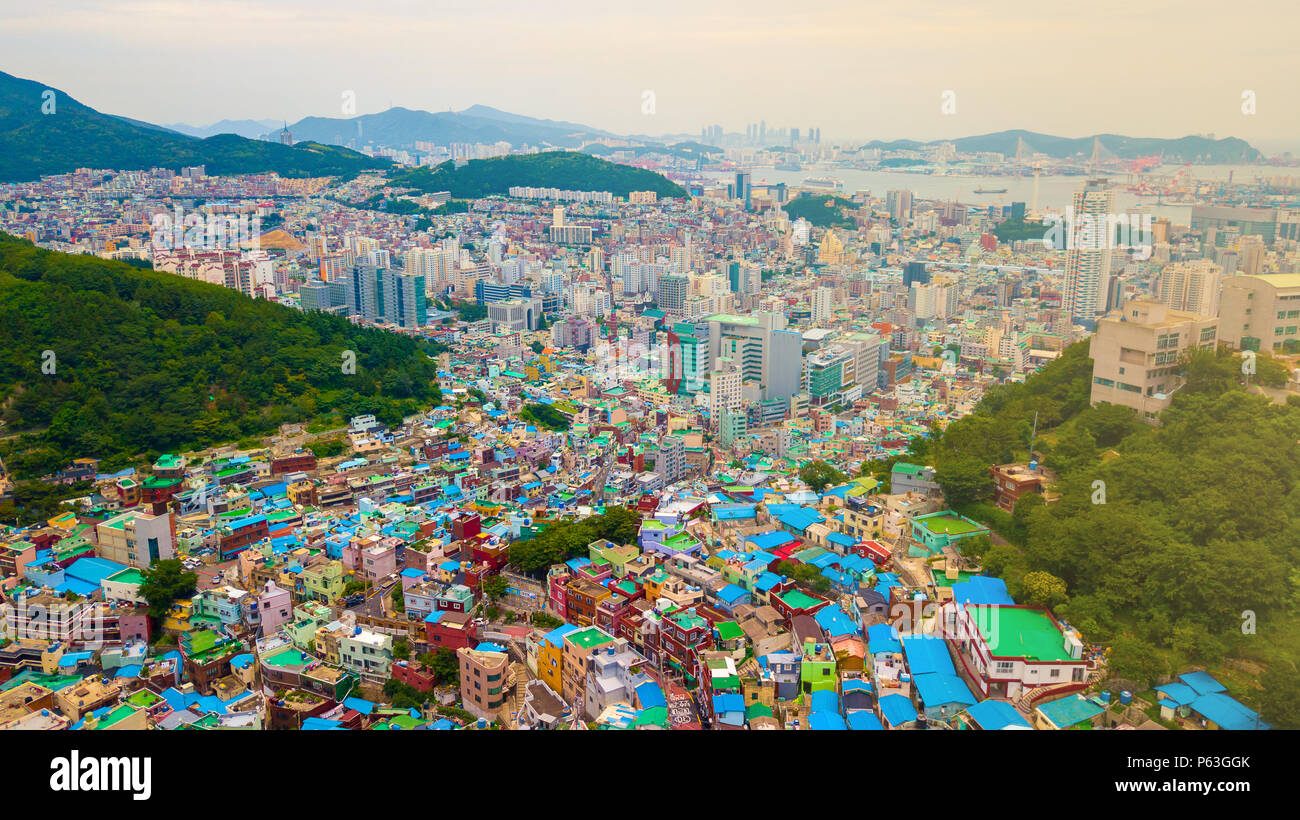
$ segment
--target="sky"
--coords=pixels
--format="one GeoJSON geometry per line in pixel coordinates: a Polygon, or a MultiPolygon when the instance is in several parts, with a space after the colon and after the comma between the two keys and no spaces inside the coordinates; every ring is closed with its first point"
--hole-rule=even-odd
{"type": "Polygon", "coordinates": [[[152,122],[205,125],[228,117],[295,121],[305,116],[341,116],[345,92],[353,92],[357,114],[375,113],[394,105],[437,111],[485,104],[518,114],[578,122],[622,134],[697,134],[705,124],[743,133],[748,123],[822,129],[823,143],[879,139],[946,139],[1014,128],[1071,137],[1102,133],[1171,138],[1194,134],[1242,137],[1268,152],[1300,148],[1300,51],[1294,43],[1296,13],[1290,0],[1153,0],[1062,4],[1031,0],[891,2],[872,0],[655,0],[351,0],[42,0],[0,0],[0,70],[52,86],[99,110],[152,122]]]}

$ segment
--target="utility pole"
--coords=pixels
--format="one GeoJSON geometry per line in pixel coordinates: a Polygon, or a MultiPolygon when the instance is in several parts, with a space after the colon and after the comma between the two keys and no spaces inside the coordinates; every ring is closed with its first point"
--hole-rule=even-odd
{"type": "Polygon", "coordinates": [[[1036,437],[1036,430],[1038,415],[1038,411],[1035,411],[1033,426],[1031,434],[1031,438],[1029,444],[1029,460],[1034,461],[1034,453],[1033,448],[1036,437]]]}

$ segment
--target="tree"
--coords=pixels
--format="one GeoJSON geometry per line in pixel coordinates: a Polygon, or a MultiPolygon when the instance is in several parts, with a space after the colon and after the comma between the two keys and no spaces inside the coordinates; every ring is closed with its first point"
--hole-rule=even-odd
{"type": "Polygon", "coordinates": [[[1140,688],[1146,688],[1154,684],[1168,672],[1167,665],[1165,661],[1153,646],[1135,637],[1124,636],[1115,640],[1111,646],[1108,661],[1108,668],[1112,677],[1130,681],[1140,688]]]}
{"type": "Polygon", "coordinates": [[[1021,580],[1021,589],[1024,601],[1028,605],[1052,609],[1068,600],[1067,588],[1065,582],[1049,573],[1041,571],[1032,571],[1025,574],[1021,580]]]}
{"type": "Polygon", "coordinates": [[[197,575],[185,569],[181,559],[161,559],[141,573],[144,579],[139,588],[139,594],[147,601],[150,616],[157,621],[167,614],[174,601],[192,597],[197,589],[197,575]]]}
{"type": "Polygon", "coordinates": [[[935,476],[944,494],[945,499],[949,507],[959,507],[970,503],[987,499],[992,495],[993,485],[987,464],[972,456],[959,456],[942,457],[935,469],[935,476]]]}
{"type": "Polygon", "coordinates": [[[505,596],[508,585],[505,578],[498,574],[488,576],[483,580],[482,587],[485,594],[493,601],[498,600],[505,596]]]}
{"type": "Polygon", "coordinates": [[[439,682],[448,686],[458,686],[459,672],[459,660],[456,652],[446,647],[442,647],[433,653],[426,653],[420,656],[421,663],[427,668],[431,670],[439,682]]]}
{"type": "Polygon", "coordinates": [[[1294,669],[1288,670],[1276,663],[1265,670],[1259,679],[1263,689],[1261,716],[1276,728],[1290,730],[1300,729],[1300,677],[1294,669]]]}
{"type": "Polygon", "coordinates": [[[831,484],[838,484],[847,481],[847,476],[823,460],[813,460],[799,469],[799,476],[814,492],[821,493],[825,487],[831,484]]]}
{"type": "Polygon", "coordinates": [[[406,660],[410,658],[410,649],[407,640],[402,638],[398,638],[393,641],[392,650],[393,659],[406,660]]]}

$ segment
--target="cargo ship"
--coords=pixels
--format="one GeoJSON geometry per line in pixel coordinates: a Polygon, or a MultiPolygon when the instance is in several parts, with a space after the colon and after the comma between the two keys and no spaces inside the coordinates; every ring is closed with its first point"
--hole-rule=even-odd
{"type": "Polygon", "coordinates": [[[974,190],[974,194],[1003,194],[1007,192],[1007,188],[989,189],[980,187],[974,190]]]}

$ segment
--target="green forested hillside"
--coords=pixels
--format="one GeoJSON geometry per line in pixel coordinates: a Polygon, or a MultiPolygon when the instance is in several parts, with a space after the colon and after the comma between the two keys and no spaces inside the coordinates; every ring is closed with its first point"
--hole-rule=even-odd
{"type": "Polygon", "coordinates": [[[631,191],[653,191],[662,197],[686,197],[685,191],[665,177],[652,171],[614,163],[578,152],[553,151],[527,155],[514,155],[482,160],[472,160],[458,169],[452,161],[436,166],[397,172],[390,176],[391,186],[413,188],[426,192],[449,191],[454,198],[471,199],[493,195],[505,195],[512,186],[552,187],[564,190],[605,191],[624,197],[631,191]]]}
{"type": "Polygon", "coordinates": [[[349,175],[369,168],[386,168],[392,164],[339,147],[306,142],[290,146],[225,134],[201,139],[97,111],[58,90],[0,72],[0,181],[28,181],[44,175],[67,173],[80,168],[119,169],[178,168],[203,164],[210,175],[274,172],[286,177],[349,175]]]}
{"type": "Polygon", "coordinates": [[[317,312],[304,313],[217,286],[91,257],[59,254],[0,233],[0,438],[0,454],[11,471],[21,478],[43,475],[82,455],[105,459],[105,467],[126,464],[136,457],[227,442],[334,411],[349,415],[372,412],[390,422],[440,400],[429,345],[381,330],[356,327],[344,319],[317,312]],[[343,374],[343,352],[356,351],[355,375],[343,374]],[[54,373],[41,370],[51,355],[54,373]]]}
{"type": "MultiPolygon", "coordinates": [[[[1026,383],[991,390],[975,413],[950,425],[932,449],[939,480],[951,504],[987,521],[1011,543],[990,547],[982,557],[986,573],[1004,578],[1017,601],[1049,605],[1091,640],[1110,645],[1112,673],[1141,686],[1199,664],[1229,678],[1244,662],[1265,670],[1236,693],[1277,724],[1298,727],[1295,663],[1300,662],[1300,570],[1300,401],[1281,405],[1247,391],[1239,360],[1225,349],[1197,351],[1182,362],[1188,380],[1155,428],[1142,424],[1128,408],[1088,404],[1091,370],[1086,343],[1079,343],[1026,383]],[[1046,505],[1038,495],[1025,498],[1010,516],[992,508],[988,465],[1026,458],[1034,410],[1039,411],[1038,451],[1059,475],[1059,501],[1046,505]]],[[[1286,379],[1281,365],[1262,353],[1251,381],[1276,384],[1286,379]]]]}
{"type": "Polygon", "coordinates": [[[791,200],[783,206],[790,220],[805,219],[814,226],[823,228],[836,227],[852,228],[856,222],[845,212],[854,210],[858,207],[849,199],[828,194],[823,195],[803,196],[791,200]]]}

